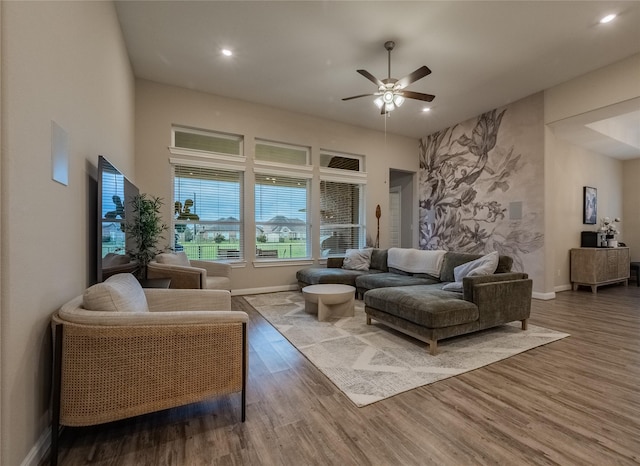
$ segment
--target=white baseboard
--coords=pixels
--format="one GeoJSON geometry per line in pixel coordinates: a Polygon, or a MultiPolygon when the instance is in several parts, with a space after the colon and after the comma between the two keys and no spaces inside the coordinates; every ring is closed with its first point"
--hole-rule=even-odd
{"type": "Polygon", "coordinates": [[[20,466],[37,466],[43,463],[44,458],[48,451],[51,443],[51,429],[47,427],[40,436],[35,444],[31,449],[28,454],[22,462],[20,466]]]}
{"type": "Polygon", "coordinates": [[[564,285],[556,286],[554,289],[555,292],[569,291],[572,290],[572,285],[570,284],[566,284],[564,285]]]}
{"type": "Polygon", "coordinates": [[[238,296],[255,294],[259,294],[275,292],[284,291],[294,291],[299,289],[297,284],[292,285],[281,285],[269,287],[254,288],[240,289],[236,289],[231,292],[232,296],[238,296]]]}
{"type": "Polygon", "coordinates": [[[556,298],[555,292],[544,293],[538,292],[534,292],[532,293],[532,297],[533,299],[544,300],[548,300],[555,299],[555,296],[556,298]]]}

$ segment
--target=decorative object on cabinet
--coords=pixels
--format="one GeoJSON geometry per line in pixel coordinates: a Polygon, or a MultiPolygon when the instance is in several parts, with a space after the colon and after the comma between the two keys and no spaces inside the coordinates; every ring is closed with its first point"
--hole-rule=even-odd
{"type": "Polygon", "coordinates": [[[615,223],[621,222],[621,219],[616,217],[613,221],[608,217],[601,218],[600,234],[602,235],[601,240],[601,244],[604,244],[608,247],[618,247],[618,241],[614,238],[618,233],[615,223]]]}
{"type": "Polygon", "coordinates": [[[570,268],[572,288],[575,292],[579,285],[590,286],[593,293],[597,293],[597,287],[599,286],[617,283],[623,283],[626,287],[630,274],[630,250],[626,247],[620,247],[616,248],[575,248],[570,250],[570,268]]]}
{"type": "Polygon", "coordinates": [[[583,188],[583,224],[591,224],[595,225],[597,218],[597,189],[593,187],[585,186],[583,188]]]}

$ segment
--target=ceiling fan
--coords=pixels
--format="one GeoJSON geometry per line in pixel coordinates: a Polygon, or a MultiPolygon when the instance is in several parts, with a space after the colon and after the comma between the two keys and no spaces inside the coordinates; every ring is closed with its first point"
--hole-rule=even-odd
{"type": "Polygon", "coordinates": [[[427,66],[423,66],[406,76],[400,79],[391,78],[391,74],[390,55],[395,46],[395,41],[388,41],[383,45],[388,52],[388,78],[380,80],[367,71],[362,69],[356,71],[378,86],[378,91],[374,93],[358,95],[341,99],[345,101],[368,96],[379,96],[373,101],[381,110],[381,114],[384,115],[401,106],[405,99],[408,98],[430,102],[436,97],[434,95],[404,90],[408,85],[430,74],[431,70],[427,66]]]}

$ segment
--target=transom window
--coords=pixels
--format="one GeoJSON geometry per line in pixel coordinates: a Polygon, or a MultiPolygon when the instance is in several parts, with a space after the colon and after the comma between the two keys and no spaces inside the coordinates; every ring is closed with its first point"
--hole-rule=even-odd
{"type": "Polygon", "coordinates": [[[201,151],[234,156],[239,156],[243,155],[243,140],[242,136],[193,129],[180,127],[173,127],[173,146],[177,148],[201,151]]]}
{"type": "Polygon", "coordinates": [[[323,150],[320,154],[320,167],[333,169],[359,172],[363,171],[363,157],[361,156],[346,154],[341,154],[323,150]]]}
{"type": "Polygon", "coordinates": [[[309,164],[309,148],[305,147],[291,145],[260,140],[256,140],[255,151],[255,160],[260,161],[282,164],[304,166],[309,164]]]}

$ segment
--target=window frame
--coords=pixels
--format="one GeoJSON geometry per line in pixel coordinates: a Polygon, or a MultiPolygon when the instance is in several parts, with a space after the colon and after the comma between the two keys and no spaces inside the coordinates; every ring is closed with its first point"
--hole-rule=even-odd
{"type": "Polygon", "coordinates": [[[311,163],[311,148],[308,146],[273,141],[265,139],[255,138],[254,141],[254,156],[253,158],[255,166],[266,167],[274,167],[283,169],[300,170],[310,170],[314,167],[311,163]],[[278,162],[259,159],[256,157],[255,148],[259,144],[268,145],[285,149],[298,149],[306,152],[306,164],[291,164],[283,162],[278,162]]]}
{"type": "Polygon", "coordinates": [[[365,165],[366,158],[364,155],[344,153],[331,150],[320,149],[318,160],[318,167],[320,168],[321,172],[332,173],[352,174],[353,175],[360,173],[361,174],[366,174],[365,165]],[[346,170],[338,168],[332,167],[325,167],[321,165],[321,161],[323,155],[335,156],[347,159],[351,159],[358,160],[359,164],[359,170],[346,170]]]}
{"type": "MultiPolygon", "coordinates": [[[[225,258],[217,257],[212,259],[206,258],[203,259],[199,258],[193,260],[200,260],[226,262],[242,262],[246,261],[246,249],[247,239],[245,236],[245,213],[244,204],[246,177],[246,168],[241,165],[232,165],[221,163],[206,162],[174,158],[170,158],[170,162],[172,170],[172,202],[176,202],[176,193],[175,189],[176,179],[176,166],[198,169],[205,169],[229,171],[238,173],[239,177],[239,191],[238,207],[239,217],[238,222],[232,222],[238,225],[239,239],[238,254],[229,255],[225,258]]],[[[192,222],[193,224],[202,225],[223,225],[228,223],[212,220],[200,220],[192,222]]],[[[171,217],[171,222],[170,227],[174,233],[177,226],[183,223],[176,223],[175,210],[171,217]]],[[[220,249],[219,246],[216,250],[216,256],[220,249]]]]}
{"type": "MultiPolygon", "coordinates": [[[[254,167],[253,192],[253,199],[254,215],[253,222],[255,234],[255,254],[254,261],[260,262],[278,263],[296,261],[306,261],[311,260],[313,247],[312,238],[312,220],[309,214],[310,210],[312,194],[312,186],[313,174],[307,171],[301,170],[287,170],[287,171],[270,168],[260,167],[254,167]],[[257,228],[263,223],[257,221],[257,214],[259,207],[256,201],[256,187],[258,186],[255,175],[279,177],[289,179],[302,179],[306,180],[306,202],[305,241],[305,257],[265,257],[258,254],[259,245],[257,237],[257,228]]],[[[285,165],[289,168],[294,166],[285,165]]]]}
{"type": "Polygon", "coordinates": [[[246,156],[244,155],[245,145],[245,141],[244,136],[236,134],[214,131],[198,129],[179,125],[172,125],[171,132],[171,144],[169,148],[171,154],[209,160],[220,161],[225,161],[233,163],[246,163],[246,156]],[[198,135],[214,137],[224,139],[236,140],[239,144],[239,155],[210,151],[175,146],[176,131],[198,135]]]}
{"type": "MultiPolygon", "coordinates": [[[[320,252],[320,258],[325,259],[328,257],[339,257],[344,255],[344,252],[324,255],[322,247],[322,230],[329,226],[337,229],[348,228],[358,228],[358,244],[354,248],[362,248],[366,247],[366,237],[367,233],[366,218],[366,190],[367,180],[365,172],[360,172],[323,167],[325,168],[320,170],[319,185],[318,183],[319,194],[319,206],[321,207],[323,203],[323,197],[322,182],[328,182],[350,184],[359,186],[360,191],[359,195],[358,216],[360,223],[341,224],[323,223],[321,214],[318,231],[318,249],[320,252]]],[[[341,155],[336,152],[335,155],[341,155]]]]}

